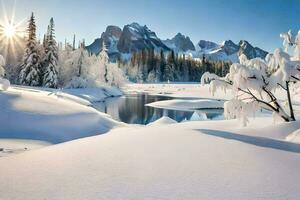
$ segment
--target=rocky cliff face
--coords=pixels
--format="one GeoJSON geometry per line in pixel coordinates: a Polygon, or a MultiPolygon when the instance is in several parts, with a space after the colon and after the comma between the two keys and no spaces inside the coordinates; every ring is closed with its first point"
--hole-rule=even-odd
{"type": "Polygon", "coordinates": [[[103,40],[108,50],[109,54],[117,53],[118,52],[117,45],[119,40],[122,33],[122,29],[116,26],[108,26],[106,29],[106,31],[102,33],[100,38],[98,38],[90,45],[86,47],[87,50],[95,54],[97,54],[101,51],[103,42],[103,40]]]}
{"type": "Polygon", "coordinates": [[[213,42],[204,40],[200,40],[198,43],[198,47],[199,46],[201,50],[210,50],[218,48],[220,45],[217,44],[213,42]]]}
{"type": "Polygon", "coordinates": [[[245,40],[241,40],[239,43],[239,48],[240,46],[238,53],[239,55],[243,54],[247,56],[248,59],[250,59],[254,58],[259,57],[264,59],[268,53],[268,52],[265,51],[257,47],[253,47],[249,42],[245,40]]]}
{"type": "Polygon", "coordinates": [[[188,36],[185,36],[180,33],[179,33],[171,39],[168,39],[163,41],[165,45],[177,52],[195,51],[195,47],[193,43],[188,36]]]}
{"type": "Polygon", "coordinates": [[[124,26],[122,34],[119,41],[118,45],[117,45],[119,52],[124,53],[129,53],[138,51],[144,49],[155,49],[159,50],[160,49],[165,50],[165,51],[170,49],[157,37],[155,32],[151,31],[147,26],[142,26],[136,23],[132,23],[132,24],[124,26]]]}

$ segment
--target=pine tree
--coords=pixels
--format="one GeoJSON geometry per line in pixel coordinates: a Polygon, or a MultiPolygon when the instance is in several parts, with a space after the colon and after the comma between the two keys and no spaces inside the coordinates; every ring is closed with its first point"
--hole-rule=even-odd
{"type": "Polygon", "coordinates": [[[164,74],[163,74],[165,82],[166,81],[173,81],[176,79],[174,78],[175,72],[175,67],[176,61],[175,52],[173,50],[168,54],[167,59],[167,64],[165,66],[164,74]]]}
{"type": "Polygon", "coordinates": [[[43,67],[44,71],[43,76],[43,86],[46,87],[53,88],[57,88],[58,84],[58,75],[57,71],[58,55],[58,51],[55,39],[54,32],[54,22],[53,18],[51,18],[50,23],[48,27],[48,31],[46,39],[45,57],[43,63],[43,67]]]}
{"type": "Polygon", "coordinates": [[[74,51],[75,50],[76,36],[74,33],[73,39],[73,43],[72,50],[74,51]]]}
{"type": "Polygon", "coordinates": [[[28,31],[28,35],[25,52],[23,58],[22,64],[20,65],[21,69],[19,77],[19,83],[24,85],[33,86],[40,86],[41,84],[41,70],[40,57],[36,41],[36,27],[34,14],[32,13],[31,17],[30,18],[27,30],[28,31]]]}
{"type": "Polygon", "coordinates": [[[104,70],[105,68],[104,79],[107,84],[109,80],[108,79],[108,70],[107,66],[109,58],[107,52],[108,51],[106,46],[103,40],[102,45],[102,49],[99,54],[100,58],[101,58],[103,63],[104,63],[104,70]]]}
{"type": "Polygon", "coordinates": [[[164,51],[162,49],[160,52],[160,74],[161,72],[159,80],[162,81],[164,81],[165,67],[166,64],[164,51]]]}
{"type": "Polygon", "coordinates": [[[43,48],[45,49],[47,45],[47,36],[48,35],[44,34],[43,39],[43,48]]]}

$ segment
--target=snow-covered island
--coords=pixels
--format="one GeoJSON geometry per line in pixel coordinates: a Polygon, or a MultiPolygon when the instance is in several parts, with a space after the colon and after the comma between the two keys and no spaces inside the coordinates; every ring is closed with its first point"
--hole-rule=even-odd
{"type": "Polygon", "coordinates": [[[190,38],[179,33],[172,39],[162,40],[146,26],[135,23],[125,25],[123,29],[111,24],[90,46],[83,39],[78,42],[75,34],[70,42],[66,39],[64,43],[56,39],[54,18],[50,18],[49,24],[43,39],[39,38],[35,16],[32,12],[27,24],[26,35],[19,24],[14,23],[13,18],[0,23],[0,74],[0,200],[65,200],[124,199],[128,200],[153,199],[192,199],[246,199],[299,199],[300,193],[300,30],[296,35],[291,31],[279,35],[283,40],[284,49],[278,48],[270,53],[252,45],[244,39],[237,44],[228,39],[219,44],[201,39],[195,46],[190,38]]]}

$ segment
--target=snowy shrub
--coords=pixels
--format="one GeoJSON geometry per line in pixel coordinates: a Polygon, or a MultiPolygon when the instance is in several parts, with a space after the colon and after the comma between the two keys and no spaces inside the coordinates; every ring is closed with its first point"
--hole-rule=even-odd
{"type": "Polygon", "coordinates": [[[87,82],[89,81],[81,77],[74,76],[66,85],[66,88],[85,88],[89,87],[90,84],[87,82]]]}
{"type": "Polygon", "coordinates": [[[4,91],[8,89],[10,85],[10,84],[9,80],[8,80],[2,77],[6,76],[5,75],[5,71],[4,68],[5,64],[5,60],[3,56],[1,54],[0,57],[0,90],[4,91]]]}
{"type": "Polygon", "coordinates": [[[148,75],[147,80],[147,82],[153,83],[156,82],[156,73],[153,69],[148,75]]]}
{"type": "Polygon", "coordinates": [[[235,63],[231,65],[229,73],[224,78],[207,72],[201,77],[201,83],[204,84],[210,80],[210,91],[213,96],[218,88],[224,91],[230,89],[234,95],[233,99],[225,103],[224,108],[224,114],[227,119],[237,118],[242,120],[244,125],[247,125],[249,115],[254,113],[261,108],[264,108],[273,111],[273,116],[277,118],[279,117],[285,121],[295,121],[290,91],[290,87],[296,82],[300,80],[300,62],[298,53],[300,45],[299,40],[300,36],[298,31],[298,35],[294,42],[292,39],[291,31],[280,35],[284,40],[285,52],[280,49],[276,49],[273,54],[268,55],[265,60],[258,58],[256,58],[249,60],[243,55],[240,56],[240,63],[235,63]],[[287,96],[287,105],[288,109],[282,104],[275,95],[275,90],[279,88],[285,91],[287,96]],[[293,58],[287,52],[290,45],[295,46],[293,58]]]}
{"type": "Polygon", "coordinates": [[[0,78],[0,90],[4,91],[8,89],[10,87],[10,83],[9,80],[2,78],[0,78]]]}
{"type": "Polygon", "coordinates": [[[104,47],[98,56],[94,55],[89,55],[87,51],[83,47],[72,51],[72,48],[67,46],[65,50],[61,50],[59,53],[59,84],[63,87],[69,87],[73,88],[80,87],[98,87],[107,85],[108,86],[114,86],[119,87],[127,81],[127,80],[122,70],[119,68],[117,63],[110,63],[105,45],[102,46],[104,47]]]}
{"type": "Polygon", "coordinates": [[[64,50],[59,52],[59,61],[58,65],[59,67],[58,71],[59,75],[59,82],[60,86],[65,87],[68,85],[72,84],[68,82],[70,82],[76,80],[77,82],[77,77],[81,77],[81,79],[86,79],[88,70],[88,68],[90,65],[90,59],[87,51],[82,48],[77,49],[73,51],[72,48],[66,47],[66,49],[64,50]]]}
{"type": "Polygon", "coordinates": [[[4,68],[5,64],[5,60],[3,56],[1,54],[0,56],[0,77],[4,77],[5,75],[5,69],[4,68]]]}

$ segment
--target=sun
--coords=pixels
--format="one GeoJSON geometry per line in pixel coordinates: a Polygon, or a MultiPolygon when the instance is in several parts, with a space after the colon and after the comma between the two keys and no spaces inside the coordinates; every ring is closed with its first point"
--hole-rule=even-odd
{"type": "Polygon", "coordinates": [[[9,23],[3,27],[3,31],[4,35],[8,38],[14,38],[12,37],[16,36],[17,29],[16,26],[15,26],[12,24],[9,23]]]}
{"type": "Polygon", "coordinates": [[[3,0],[0,0],[0,10],[2,6],[2,12],[0,11],[2,15],[4,16],[0,17],[0,54],[4,56],[7,60],[11,59],[12,60],[18,57],[21,51],[24,47],[26,34],[26,29],[24,26],[24,22],[25,22],[27,18],[24,18],[20,20],[16,21],[15,18],[15,14],[16,0],[14,0],[12,10],[8,9],[7,10],[3,0]]]}

